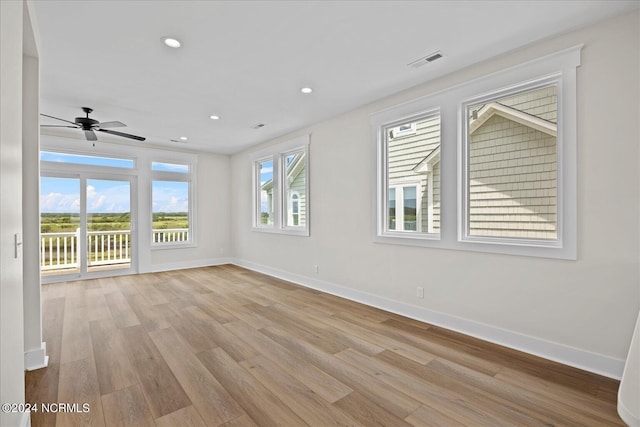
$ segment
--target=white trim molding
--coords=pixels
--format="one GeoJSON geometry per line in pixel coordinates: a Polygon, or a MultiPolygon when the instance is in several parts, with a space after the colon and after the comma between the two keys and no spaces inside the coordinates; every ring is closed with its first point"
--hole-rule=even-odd
{"type": "Polygon", "coordinates": [[[49,358],[46,353],[46,342],[42,342],[40,348],[34,350],[26,351],[24,355],[24,361],[25,371],[30,371],[39,369],[47,367],[49,358]]]}
{"type": "Polygon", "coordinates": [[[520,351],[563,364],[611,378],[620,380],[624,367],[624,360],[618,359],[569,346],[558,342],[554,342],[485,324],[393,300],[333,283],[301,275],[240,259],[232,259],[232,264],[281,279],[309,288],[317,290],[433,325],[441,327],[506,347],[520,351]]]}

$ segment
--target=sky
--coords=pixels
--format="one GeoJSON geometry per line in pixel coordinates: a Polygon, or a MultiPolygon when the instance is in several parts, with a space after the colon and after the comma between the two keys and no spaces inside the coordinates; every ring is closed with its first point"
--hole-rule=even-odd
{"type": "MultiPolygon", "coordinates": [[[[262,185],[273,178],[273,161],[267,161],[260,164],[260,185],[262,185]]],[[[266,191],[262,190],[261,193],[261,212],[270,212],[266,191]]]]}
{"type": "MultiPolygon", "coordinates": [[[[123,213],[130,212],[130,183],[126,181],[87,179],[87,213],[123,213]]],[[[41,213],[80,213],[80,180],[76,178],[63,178],[41,177],[40,198],[41,213]]],[[[164,181],[152,181],[153,212],[188,212],[189,182],[164,181]]],[[[40,160],[45,161],[125,168],[133,168],[135,164],[134,160],[56,153],[42,151],[40,160]]],[[[152,171],[177,172],[189,173],[189,165],[157,162],[152,162],[152,171]]]]}
{"type": "MultiPolygon", "coordinates": [[[[121,213],[130,212],[130,185],[128,181],[116,181],[87,179],[87,213],[121,213]]],[[[80,213],[80,180],[76,178],[61,178],[41,177],[40,199],[41,213],[80,213]]],[[[153,181],[153,212],[188,212],[188,182],[153,181]]]]}

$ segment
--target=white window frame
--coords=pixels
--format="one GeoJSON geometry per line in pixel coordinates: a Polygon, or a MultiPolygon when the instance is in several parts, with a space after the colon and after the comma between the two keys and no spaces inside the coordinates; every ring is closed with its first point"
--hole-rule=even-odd
{"type": "Polygon", "coordinates": [[[150,199],[149,219],[151,228],[150,231],[150,246],[152,250],[184,248],[196,247],[196,215],[195,202],[196,186],[195,179],[196,159],[168,159],[160,157],[152,157],[148,164],[150,174],[149,201],[150,199]],[[179,182],[187,182],[189,190],[188,215],[189,220],[188,237],[187,241],[175,242],[153,242],[153,183],[156,181],[179,182]],[[188,166],[188,172],[153,171],[152,167],[152,163],[164,163],[188,166]]]}
{"type": "Polygon", "coordinates": [[[291,222],[291,223],[295,222],[294,219],[294,215],[298,216],[297,217],[297,221],[299,224],[300,216],[300,205],[301,199],[299,193],[295,191],[291,193],[291,194],[288,200],[289,204],[287,210],[286,210],[288,214],[288,218],[287,222],[291,222]],[[297,211],[294,212],[294,203],[297,203],[297,211]]]}
{"type": "MultiPolygon", "coordinates": [[[[430,101],[418,104],[404,105],[385,111],[373,121],[372,135],[374,135],[375,153],[375,177],[376,187],[374,197],[376,205],[374,215],[376,227],[374,238],[375,242],[415,245],[423,246],[425,241],[437,241],[440,237],[439,233],[429,232],[429,230],[421,231],[389,230],[388,225],[388,214],[389,210],[388,201],[389,188],[388,167],[388,143],[391,136],[390,132],[401,124],[409,122],[414,123],[432,118],[440,115],[440,108],[430,101]]],[[[418,185],[414,179],[406,182],[401,181],[392,187],[418,185]]],[[[421,217],[425,213],[421,212],[421,187],[417,192],[417,201],[421,217]]],[[[396,219],[398,210],[398,197],[396,193],[396,219]]]]}
{"type": "Polygon", "coordinates": [[[506,254],[575,260],[577,256],[577,136],[576,114],[577,69],[580,65],[582,44],[499,71],[375,113],[371,114],[372,141],[374,145],[373,168],[374,173],[373,202],[372,206],[374,221],[373,238],[375,242],[506,254]],[[558,91],[557,178],[557,199],[558,203],[557,240],[551,242],[532,239],[478,238],[469,239],[466,235],[466,188],[466,106],[481,99],[550,82],[557,82],[558,91]],[[385,143],[390,129],[436,110],[440,110],[440,174],[440,232],[437,238],[427,233],[385,233],[387,185],[385,143]]]}
{"type": "Polygon", "coordinates": [[[414,233],[416,232],[421,233],[422,223],[422,218],[423,214],[421,209],[422,203],[422,188],[421,183],[414,180],[399,183],[387,187],[387,195],[389,190],[395,189],[396,228],[392,230],[388,226],[389,222],[388,213],[388,209],[387,211],[385,227],[386,229],[386,233],[414,233]],[[413,187],[416,191],[416,230],[404,230],[404,187],[413,187]],[[402,223],[402,227],[398,228],[398,223],[402,223]],[[400,217],[403,221],[398,221],[400,217]]]}
{"type": "Polygon", "coordinates": [[[259,158],[253,161],[253,227],[258,229],[269,230],[273,229],[275,226],[275,188],[278,181],[279,181],[275,175],[275,167],[276,161],[274,155],[270,155],[266,157],[259,158]],[[270,217],[271,217],[271,223],[262,224],[261,217],[262,212],[261,207],[262,202],[261,197],[261,191],[257,187],[261,187],[260,166],[262,163],[272,161],[272,186],[273,186],[270,217]]]}
{"type": "Polygon", "coordinates": [[[397,126],[390,130],[390,138],[397,138],[409,135],[415,134],[417,130],[416,122],[410,122],[412,123],[407,123],[397,126]],[[406,126],[410,127],[406,129],[401,129],[406,126]]]}
{"type": "Polygon", "coordinates": [[[307,134],[281,143],[272,145],[252,153],[249,155],[252,165],[252,231],[305,236],[310,236],[310,211],[309,158],[310,136],[307,134]],[[305,226],[288,226],[286,217],[288,201],[286,195],[286,171],[285,162],[286,156],[303,150],[305,165],[305,226]],[[259,164],[266,160],[273,160],[273,189],[272,193],[273,215],[272,224],[266,225],[260,223],[260,175],[259,164]]]}
{"type": "Polygon", "coordinates": [[[557,90],[558,128],[562,127],[561,117],[563,96],[562,91],[562,76],[560,73],[525,82],[487,94],[466,99],[461,102],[462,119],[460,124],[461,128],[460,172],[461,180],[461,186],[459,236],[459,240],[465,242],[510,245],[534,246],[556,248],[562,247],[562,237],[563,219],[562,213],[564,204],[563,195],[562,175],[560,165],[562,165],[562,133],[556,135],[556,162],[557,166],[556,171],[557,204],[556,239],[538,239],[486,236],[471,236],[470,231],[469,174],[469,130],[468,107],[493,101],[527,92],[552,86],[556,86],[557,90]]]}

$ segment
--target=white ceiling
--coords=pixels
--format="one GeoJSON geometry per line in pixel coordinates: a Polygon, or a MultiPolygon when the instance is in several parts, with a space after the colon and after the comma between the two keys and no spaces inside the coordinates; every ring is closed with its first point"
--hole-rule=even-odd
{"type": "MultiPolygon", "coordinates": [[[[276,137],[524,45],[638,7],[639,1],[255,1],[67,1],[35,0],[40,39],[42,113],[70,120],[82,114],[80,106],[93,107],[93,117],[101,121],[119,120],[129,127],[115,130],[146,136],[148,142],[130,144],[151,145],[229,154],[276,137]],[[439,49],[445,58],[419,68],[407,67],[409,63],[439,49]],[[179,38],[184,46],[177,50],[165,47],[159,39],[169,35],[179,38]],[[304,85],[315,90],[309,96],[299,92],[304,85]],[[189,137],[186,143],[170,142],[182,136],[189,137]],[[266,123],[262,129],[251,129],[257,123],[266,123]],[[208,119],[211,114],[222,116],[218,121],[208,119]]],[[[80,130],[64,129],[54,134],[81,137],[80,130]]],[[[42,124],[64,124],[44,117],[42,124]]],[[[114,140],[100,133],[99,140],[114,140]]]]}

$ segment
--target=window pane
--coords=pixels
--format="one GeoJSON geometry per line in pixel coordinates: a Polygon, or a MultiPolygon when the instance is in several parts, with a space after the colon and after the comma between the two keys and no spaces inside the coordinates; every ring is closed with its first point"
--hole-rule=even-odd
{"type": "Polygon", "coordinates": [[[79,237],[80,233],[80,178],[65,178],[41,177],[40,184],[40,208],[41,212],[40,261],[42,275],[76,272],[80,271],[79,237]]]}
{"type": "Polygon", "coordinates": [[[396,230],[396,191],[394,187],[389,189],[388,212],[388,230],[396,230]]]}
{"type": "Polygon", "coordinates": [[[305,156],[304,150],[299,152],[288,154],[284,156],[285,193],[287,198],[286,211],[286,225],[304,227],[306,223],[306,187],[305,156]]]}
{"type": "Polygon", "coordinates": [[[182,173],[189,173],[189,165],[185,164],[161,163],[163,162],[152,162],[152,170],[155,171],[173,172],[182,173]]]}
{"type": "Polygon", "coordinates": [[[387,133],[387,166],[388,210],[385,222],[389,230],[429,233],[439,233],[440,191],[440,116],[428,117],[390,128],[387,133]],[[399,133],[398,129],[413,129],[411,133],[399,133]]]}
{"type": "Polygon", "coordinates": [[[124,168],[133,168],[135,164],[134,160],[128,159],[113,158],[92,156],[61,153],[41,151],[40,156],[40,161],[80,164],[84,165],[101,166],[124,168]]]}
{"type": "Polygon", "coordinates": [[[416,194],[416,187],[412,186],[413,187],[403,187],[403,196],[404,218],[404,230],[413,231],[417,231],[416,223],[417,217],[416,194]]]}
{"type": "Polygon", "coordinates": [[[168,243],[185,242],[189,240],[189,182],[179,181],[163,181],[157,180],[152,182],[152,243],[168,243]]]}
{"type": "Polygon", "coordinates": [[[268,160],[266,161],[258,162],[259,192],[259,202],[258,211],[259,215],[258,220],[258,225],[273,225],[273,160],[268,160]]]}
{"type": "Polygon", "coordinates": [[[557,113],[557,87],[553,85],[507,96],[467,107],[468,129],[467,153],[468,157],[468,206],[467,217],[468,235],[473,236],[538,239],[557,239],[556,155],[557,113]]]}
{"type": "Polygon", "coordinates": [[[129,181],[119,180],[108,180],[86,179],[86,206],[87,236],[85,252],[87,259],[87,271],[102,271],[109,268],[130,268],[131,256],[131,185],[129,181]]]}

